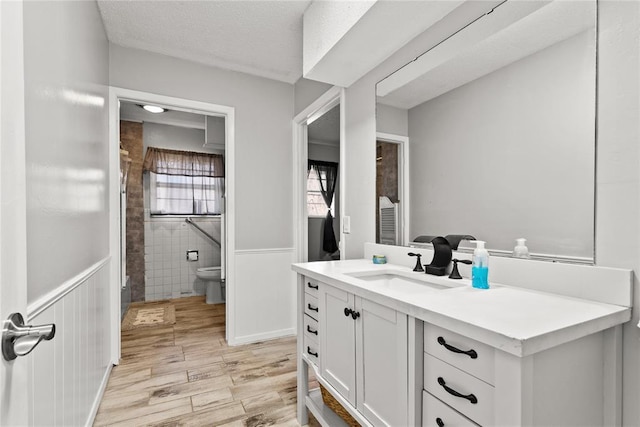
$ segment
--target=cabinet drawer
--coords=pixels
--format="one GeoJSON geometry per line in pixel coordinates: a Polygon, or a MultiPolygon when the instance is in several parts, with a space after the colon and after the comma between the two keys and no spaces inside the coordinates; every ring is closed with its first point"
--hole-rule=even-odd
{"type": "Polygon", "coordinates": [[[318,301],[317,297],[307,293],[305,293],[305,305],[304,310],[305,314],[306,314],[312,318],[317,321],[318,319],[318,301]]]}
{"type": "Polygon", "coordinates": [[[425,390],[480,425],[489,426],[493,425],[494,387],[428,354],[424,355],[424,386],[425,390]],[[456,396],[455,392],[466,397],[456,396]]]}
{"type": "Polygon", "coordinates": [[[424,328],[424,348],[425,352],[458,368],[490,384],[494,384],[494,349],[490,346],[471,339],[439,327],[425,323],[424,328]]]}
{"type": "Polygon", "coordinates": [[[427,427],[440,427],[444,426],[449,427],[477,427],[478,425],[425,391],[423,391],[423,401],[422,426],[427,427]]]}
{"type": "Polygon", "coordinates": [[[303,348],[304,353],[311,361],[313,363],[318,367],[319,346],[317,343],[309,339],[308,335],[304,335],[303,339],[304,349],[303,348]]]}
{"type": "Polygon", "coordinates": [[[308,339],[312,341],[316,344],[318,344],[318,322],[314,319],[306,315],[304,317],[304,334],[308,339]]]}
{"type": "Polygon", "coordinates": [[[304,279],[304,291],[316,297],[318,293],[319,285],[317,280],[306,277],[304,279]]]}

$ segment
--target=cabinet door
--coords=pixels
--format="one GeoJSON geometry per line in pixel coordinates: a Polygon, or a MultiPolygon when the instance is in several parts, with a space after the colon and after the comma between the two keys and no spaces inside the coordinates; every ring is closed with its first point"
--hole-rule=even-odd
{"type": "Polygon", "coordinates": [[[356,310],[360,315],[356,324],[357,408],[374,426],[403,426],[408,424],[408,384],[407,371],[408,347],[407,316],[394,310],[357,296],[356,301],[356,310]]]}
{"type": "Polygon", "coordinates": [[[350,316],[345,315],[345,309],[354,309],[354,296],[341,290],[322,284],[319,291],[319,328],[320,354],[319,358],[322,377],[330,384],[346,399],[355,407],[355,378],[356,374],[355,363],[355,320],[350,316]]]}

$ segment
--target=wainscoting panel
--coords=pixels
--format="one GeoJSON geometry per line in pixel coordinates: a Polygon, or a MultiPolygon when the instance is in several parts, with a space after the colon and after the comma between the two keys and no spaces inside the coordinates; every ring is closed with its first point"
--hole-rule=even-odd
{"type": "Polygon", "coordinates": [[[91,425],[111,368],[109,342],[109,326],[108,295],[110,262],[107,258],[60,286],[57,291],[47,295],[48,301],[40,301],[29,306],[27,316],[29,324],[56,323],[56,336],[50,341],[44,341],[30,354],[31,370],[30,426],[74,426],[91,425]]]}
{"type": "Polygon", "coordinates": [[[296,294],[295,285],[295,273],[291,270],[294,254],[293,248],[248,250],[235,250],[235,264],[234,285],[227,289],[228,297],[233,299],[235,309],[233,335],[230,339],[230,344],[234,345],[296,334],[295,311],[296,294]]]}

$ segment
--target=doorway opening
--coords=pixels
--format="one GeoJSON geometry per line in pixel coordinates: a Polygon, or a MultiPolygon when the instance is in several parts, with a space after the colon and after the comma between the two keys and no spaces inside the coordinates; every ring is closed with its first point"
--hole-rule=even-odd
{"type": "Polygon", "coordinates": [[[227,321],[225,336],[228,341],[232,325],[233,299],[234,232],[233,182],[225,177],[233,176],[234,108],[116,88],[112,88],[110,120],[111,158],[111,214],[112,276],[119,284],[111,296],[113,321],[112,356],[115,365],[120,357],[121,334],[120,323],[130,302],[148,302],[205,295],[209,304],[224,304],[227,321]],[[157,107],[158,114],[146,111],[145,105],[157,107]]]}
{"type": "Polygon", "coordinates": [[[344,192],[340,191],[344,186],[344,139],[344,104],[344,89],[334,86],[295,117],[293,122],[294,218],[294,229],[295,259],[297,263],[323,259],[340,259],[344,257],[345,243],[340,220],[345,207],[344,192]],[[327,219],[327,210],[331,214],[333,233],[335,238],[336,250],[329,245],[325,248],[323,240],[327,219]],[[335,181],[335,191],[331,194],[323,190],[331,181],[335,181]],[[317,180],[317,189],[314,183],[309,183],[309,177],[317,180]],[[328,177],[334,170],[337,176],[328,177]],[[310,160],[314,160],[316,166],[312,166],[310,160]]]}
{"type": "Polygon", "coordinates": [[[376,148],[376,242],[381,244],[398,245],[407,245],[409,241],[408,230],[409,219],[408,156],[408,137],[381,133],[377,133],[376,148]]]}
{"type": "Polygon", "coordinates": [[[340,146],[340,105],[338,104],[308,125],[307,131],[308,135],[307,195],[308,239],[308,261],[324,261],[340,259],[339,241],[340,237],[340,189],[339,180],[340,146]]]}

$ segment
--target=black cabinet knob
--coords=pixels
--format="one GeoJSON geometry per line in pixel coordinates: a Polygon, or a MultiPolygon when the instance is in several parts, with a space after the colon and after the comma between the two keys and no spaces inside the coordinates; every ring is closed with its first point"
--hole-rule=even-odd
{"type": "Polygon", "coordinates": [[[444,427],[445,425],[441,418],[437,417],[439,418],[435,418],[437,419],[435,420],[438,427],[444,427]]]}
{"type": "Polygon", "coordinates": [[[348,316],[352,314],[353,310],[349,308],[344,308],[344,315],[348,317],[348,316]]]}

